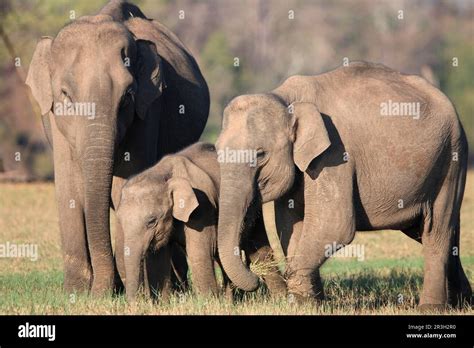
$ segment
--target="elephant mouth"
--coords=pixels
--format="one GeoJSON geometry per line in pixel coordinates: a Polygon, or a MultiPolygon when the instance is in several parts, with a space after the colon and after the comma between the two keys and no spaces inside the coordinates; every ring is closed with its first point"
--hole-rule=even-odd
{"type": "Polygon", "coordinates": [[[150,244],[150,248],[154,250],[159,250],[170,242],[170,233],[156,233],[156,232],[150,237],[151,239],[150,244]]]}
{"type": "Polygon", "coordinates": [[[165,246],[168,242],[168,240],[164,237],[155,237],[152,242],[150,246],[151,249],[155,250],[155,251],[160,249],[165,246]]]}

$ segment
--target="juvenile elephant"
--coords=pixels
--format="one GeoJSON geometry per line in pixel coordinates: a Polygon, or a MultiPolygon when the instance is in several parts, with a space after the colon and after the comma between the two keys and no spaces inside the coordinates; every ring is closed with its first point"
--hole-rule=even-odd
{"type": "MultiPolygon", "coordinates": [[[[114,284],[115,267],[111,243],[108,208],[117,206],[122,186],[127,178],[151,166],[165,154],[178,151],[198,140],[206,123],[209,109],[209,94],[207,85],[194,59],[178,38],[160,23],[146,18],[138,7],[121,1],[111,1],[97,15],[82,17],[65,26],[55,38],[43,37],[36,46],[26,81],[40,107],[45,131],[54,153],[55,181],[64,264],[64,286],[67,291],[84,290],[99,293],[110,291],[114,284]]],[[[124,276],[122,255],[123,245],[121,227],[117,224],[116,251],[118,271],[124,276]]],[[[150,275],[149,280],[154,284],[158,282],[157,276],[150,275]]],[[[150,254],[151,261],[160,255],[150,254]]]]}
{"type": "Polygon", "coordinates": [[[258,161],[256,167],[230,162],[220,164],[221,176],[218,234],[218,250],[225,272],[237,286],[250,292],[258,286],[257,279],[234,254],[234,249],[239,246],[240,231],[249,203],[256,199],[266,202],[275,200],[276,223],[284,251],[288,258],[287,281],[288,291],[298,298],[322,297],[319,268],[328,257],[328,246],[342,247],[352,242],[356,230],[398,229],[423,244],[425,262],[423,291],[419,303],[427,307],[458,303],[462,298],[471,299],[471,288],[462,267],[459,255],[460,209],[464,190],[468,152],[465,134],[452,104],[444,94],[420,77],[401,74],[383,66],[360,62],[317,76],[292,76],[270,93],[240,96],[231,101],[224,111],[223,129],[216,143],[217,151],[256,151],[258,161]]]}
{"type": "MultiPolygon", "coordinates": [[[[143,276],[141,264],[147,251],[151,248],[157,250],[171,243],[176,243],[185,248],[191,273],[193,287],[200,294],[218,294],[218,288],[214,271],[214,261],[218,261],[217,256],[217,226],[219,181],[219,165],[214,145],[197,143],[176,154],[166,156],[158,164],[127,181],[123,189],[117,216],[124,230],[125,249],[126,291],[129,301],[134,299],[143,276]]],[[[255,207],[255,211],[248,215],[245,228],[245,250],[249,261],[272,261],[272,251],[269,245],[259,208],[255,207]]],[[[271,266],[264,278],[271,293],[286,292],[286,286],[276,266],[271,266]]],[[[164,267],[157,263],[151,267],[164,267]]]]}

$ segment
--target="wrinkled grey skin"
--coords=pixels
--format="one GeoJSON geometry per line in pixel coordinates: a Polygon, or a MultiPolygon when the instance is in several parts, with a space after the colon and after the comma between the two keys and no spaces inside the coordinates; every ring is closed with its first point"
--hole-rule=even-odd
{"type": "MultiPolygon", "coordinates": [[[[124,231],[125,248],[126,289],[128,301],[134,300],[143,278],[141,265],[148,250],[152,249],[159,250],[167,245],[177,244],[185,249],[191,272],[193,286],[196,292],[202,295],[218,295],[218,288],[214,270],[214,262],[220,263],[217,257],[217,210],[219,186],[219,165],[214,145],[197,143],[176,154],[166,156],[158,164],[127,181],[122,191],[121,201],[117,213],[118,218],[124,231]]],[[[272,261],[272,254],[262,221],[261,212],[257,215],[247,218],[245,230],[245,250],[249,261],[272,261]]],[[[264,277],[271,294],[286,292],[286,286],[277,268],[273,266],[264,277]]],[[[163,268],[169,268],[169,264],[156,264],[152,267],[163,268]]],[[[166,272],[160,269],[160,273],[166,272]]]]}
{"type": "MultiPolygon", "coordinates": [[[[65,26],[55,38],[45,37],[38,43],[30,65],[27,82],[40,107],[46,134],[53,147],[56,190],[65,274],[64,286],[66,291],[92,291],[95,295],[110,291],[118,280],[112,251],[109,221],[109,207],[117,206],[122,186],[127,178],[154,164],[165,154],[177,151],[198,140],[206,123],[209,107],[209,95],[207,86],[194,59],[175,35],[157,21],[147,19],[136,6],[118,1],[111,1],[95,16],[82,17],[65,26]],[[95,117],[56,115],[56,104],[65,101],[95,103],[95,117]],[[185,107],[185,116],[178,113],[181,105],[185,107]]],[[[122,231],[117,225],[116,250],[123,250],[122,231]]],[[[124,276],[122,253],[118,252],[116,261],[119,272],[124,276]]],[[[149,274],[150,285],[159,283],[158,275],[149,274]]],[[[150,254],[150,261],[160,256],[150,254]]]]}
{"type": "Polygon", "coordinates": [[[239,246],[241,225],[249,203],[256,199],[266,202],[275,200],[276,223],[284,251],[288,257],[287,286],[296,299],[321,298],[323,293],[318,269],[327,258],[326,252],[328,245],[347,245],[354,239],[355,230],[399,229],[422,244],[425,262],[423,290],[419,305],[430,308],[459,303],[462,298],[471,299],[471,289],[459,259],[460,209],[464,190],[468,150],[465,135],[454,108],[448,98],[422,78],[398,73],[380,65],[365,63],[352,64],[318,76],[292,76],[270,93],[236,97],[225,109],[222,131],[216,143],[216,149],[255,149],[260,154],[256,168],[232,163],[221,164],[221,179],[218,246],[221,261],[231,281],[244,290],[254,290],[258,284],[257,279],[234,254],[234,248],[239,246]],[[381,104],[390,101],[420,102],[420,119],[410,116],[381,116],[381,104]],[[289,208],[290,199],[294,201],[294,208],[289,208]]]}

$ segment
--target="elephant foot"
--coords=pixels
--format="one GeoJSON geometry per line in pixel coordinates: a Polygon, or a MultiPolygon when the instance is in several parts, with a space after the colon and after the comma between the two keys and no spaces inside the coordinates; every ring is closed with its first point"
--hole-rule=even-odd
{"type": "MultiPolygon", "coordinates": [[[[296,290],[291,291],[290,286],[288,289],[288,301],[295,304],[300,305],[309,305],[307,304],[314,305],[321,304],[325,297],[322,288],[316,289],[312,284],[311,287],[306,289],[306,291],[296,290]]],[[[292,282],[288,282],[289,286],[292,282]]]]}
{"type": "Polygon", "coordinates": [[[63,290],[65,293],[70,295],[75,294],[88,294],[90,289],[90,283],[84,282],[75,282],[65,281],[64,285],[63,286],[63,290]]]}
{"type": "Polygon", "coordinates": [[[267,286],[269,290],[270,296],[275,297],[283,297],[287,295],[287,292],[286,285],[284,282],[283,284],[279,283],[274,283],[276,284],[268,283],[267,286]]]}
{"type": "Polygon", "coordinates": [[[232,288],[230,283],[226,283],[228,284],[224,284],[222,289],[221,291],[223,295],[227,302],[232,303],[234,298],[234,292],[232,288]]]}
{"type": "Polygon", "coordinates": [[[298,293],[288,293],[288,302],[293,305],[306,307],[309,306],[317,306],[322,304],[322,299],[312,296],[303,295],[298,293]]]}
{"type": "Polygon", "coordinates": [[[91,291],[91,295],[99,297],[104,296],[108,296],[113,294],[115,282],[114,281],[115,277],[113,272],[111,272],[111,274],[106,276],[98,277],[97,278],[93,280],[91,291]]]}
{"type": "Polygon", "coordinates": [[[113,285],[107,287],[99,286],[95,287],[93,286],[90,292],[90,294],[94,297],[105,297],[112,296],[114,293],[114,289],[113,285]]]}
{"type": "Polygon", "coordinates": [[[433,304],[423,303],[425,304],[420,304],[418,307],[419,311],[423,313],[437,313],[444,312],[450,308],[449,305],[445,304],[433,304]]]}
{"type": "Polygon", "coordinates": [[[264,282],[269,292],[272,297],[281,297],[286,295],[287,294],[287,290],[286,283],[282,276],[279,274],[272,274],[264,277],[264,282]]]}
{"type": "Polygon", "coordinates": [[[92,277],[90,273],[77,276],[77,274],[71,275],[69,272],[65,272],[64,282],[63,287],[64,292],[68,294],[83,293],[89,293],[91,287],[92,281],[92,277]]]}
{"type": "Polygon", "coordinates": [[[319,272],[313,272],[310,274],[299,274],[296,272],[288,272],[289,276],[287,283],[289,297],[290,299],[292,295],[297,301],[307,302],[307,298],[316,303],[323,301],[325,297],[324,294],[323,285],[320,277],[319,276],[319,272]]]}
{"type": "Polygon", "coordinates": [[[69,294],[78,293],[88,293],[90,290],[93,282],[92,271],[90,264],[78,257],[66,255],[64,259],[64,283],[63,288],[65,292],[69,294]]]}

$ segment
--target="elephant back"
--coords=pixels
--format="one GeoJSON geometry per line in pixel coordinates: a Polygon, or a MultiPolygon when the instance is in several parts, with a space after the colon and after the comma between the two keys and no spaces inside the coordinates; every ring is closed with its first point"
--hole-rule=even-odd
{"type": "Polygon", "coordinates": [[[181,41],[168,29],[158,21],[139,18],[131,18],[124,23],[137,38],[153,42],[162,60],[164,84],[163,94],[157,101],[160,105],[160,130],[158,148],[162,155],[178,151],[199,140],[207,121],[210,101],[208,86],[195,60],[181,41]]]}

